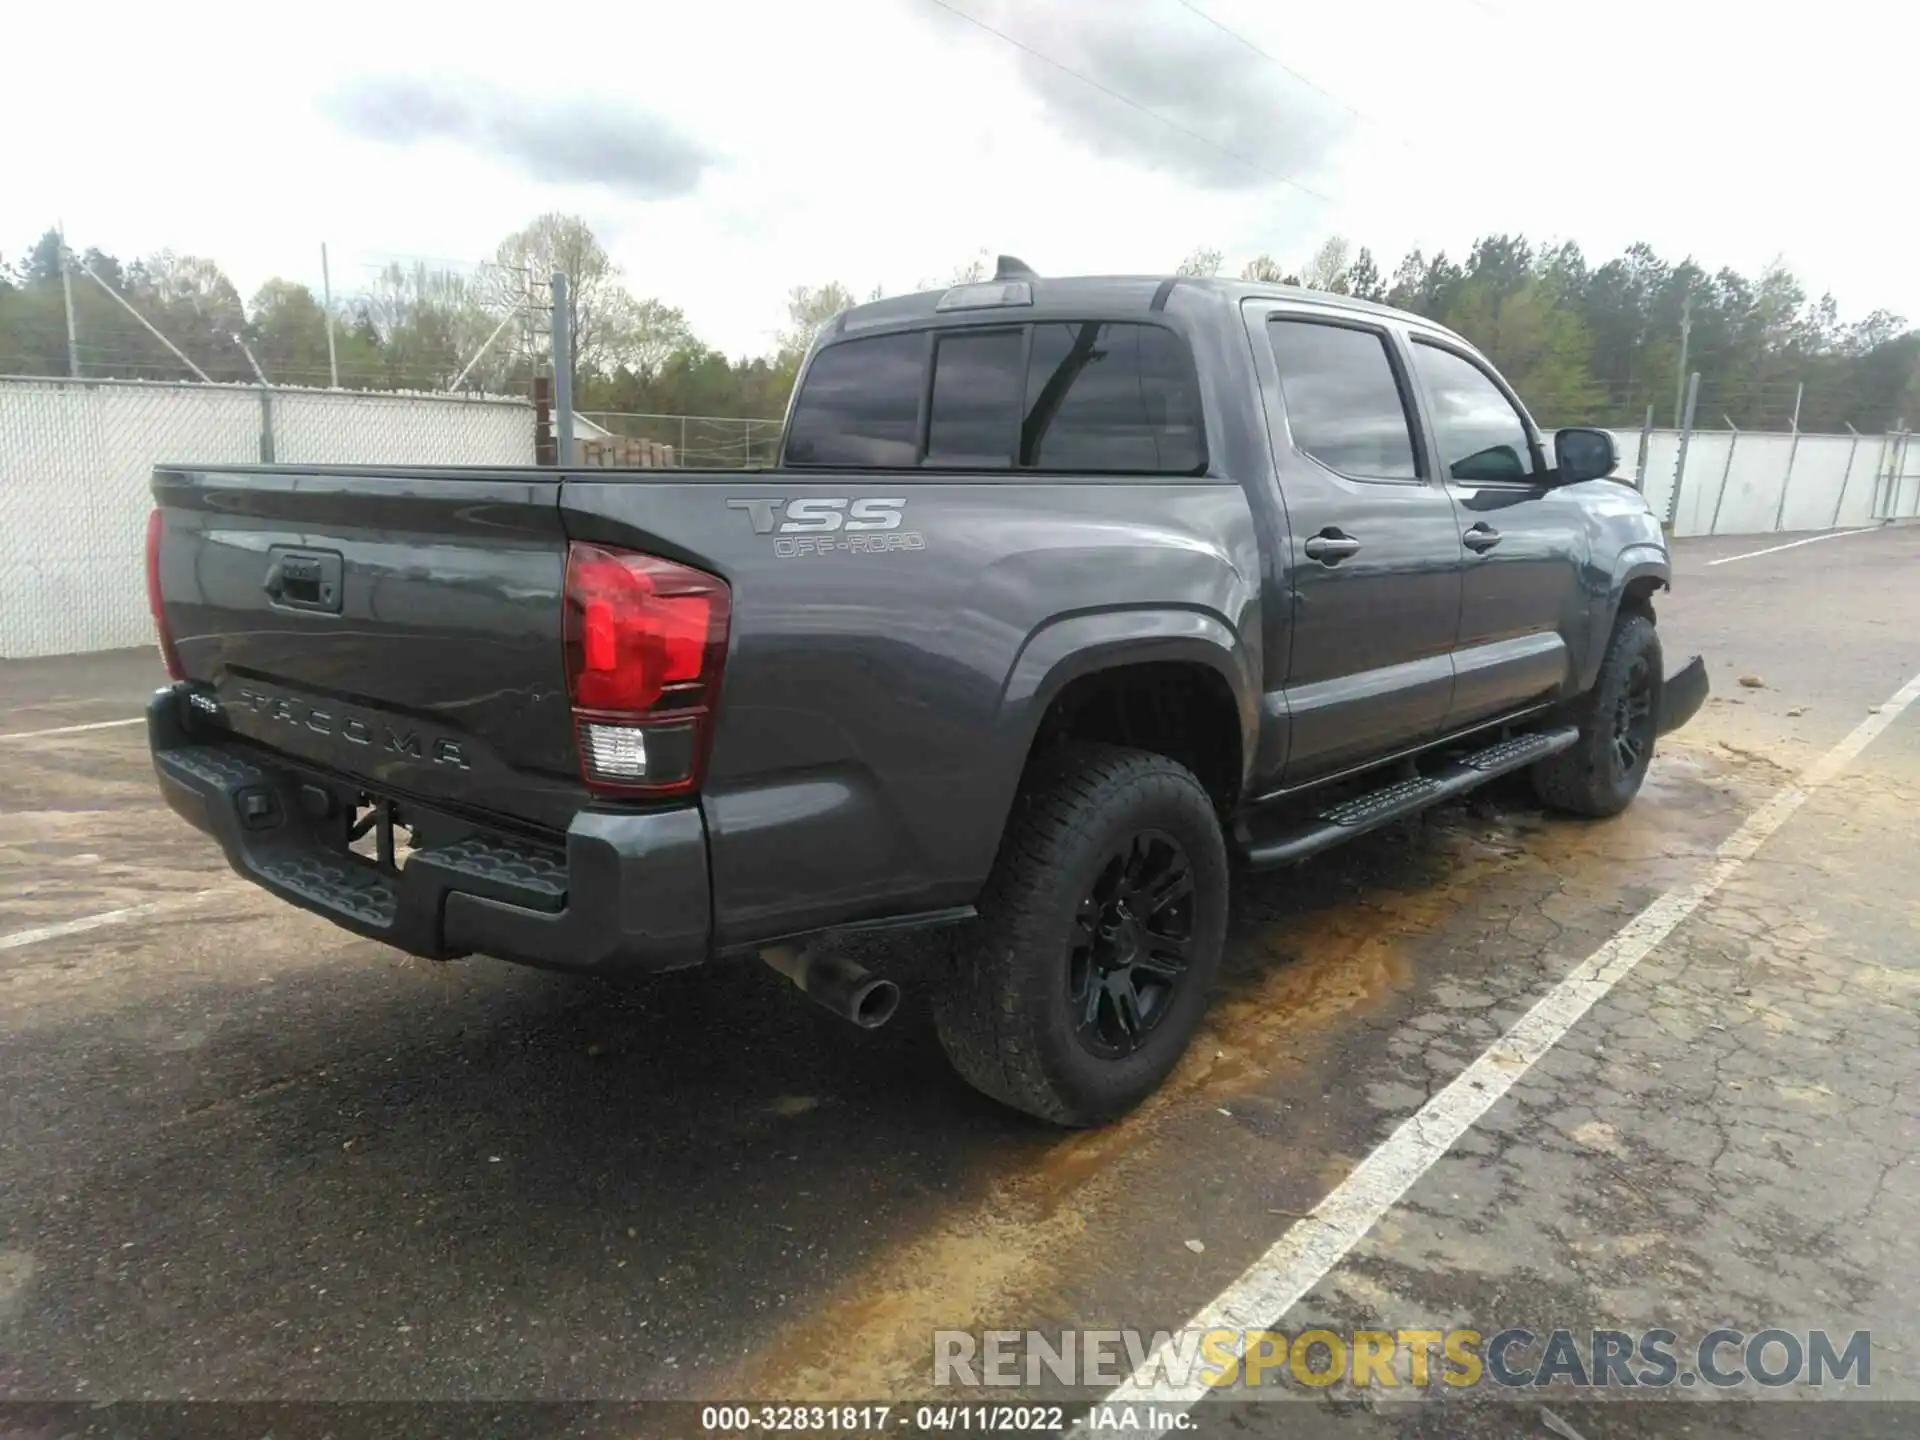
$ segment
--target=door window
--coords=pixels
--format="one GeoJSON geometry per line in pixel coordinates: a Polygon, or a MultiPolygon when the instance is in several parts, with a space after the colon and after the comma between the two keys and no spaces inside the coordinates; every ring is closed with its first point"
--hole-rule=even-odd
{"type": "Polygon", "coordinates": [[[1525,423],[1505,394],[1481,368],[1452,351],[1418,341],[1413,346],[1415,362],[1429,395],[1442,462],[1452,479],[1469,482],[1525,482],[1534,474],[1533,449],[1525,423]]]}
{"type": "Polygon", "coordinates": [[[1049,470],[1128,473],[1187,474],[1204,463],[1203,430],[1192,368],[1179,341],[1163,328],[1137,323],[1040,323],[1034,326],[1020,439],[1020,465],[1049,470]]]}
{"type": "Polygon", "coordinates": [[[1333,471],[1357,479],[1406,481],[1418,479],[1420,473],[1403,395],[1386,347],[1386,337],[1377,331],[1289,318],[1271,319],[1269,333],[1281,383],[1292,446],[1333,471]]]}

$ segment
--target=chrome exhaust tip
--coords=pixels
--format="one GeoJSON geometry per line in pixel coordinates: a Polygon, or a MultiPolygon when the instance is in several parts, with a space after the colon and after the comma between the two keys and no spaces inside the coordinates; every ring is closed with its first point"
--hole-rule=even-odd
{"type": "Polygon", "coordinates": [[[893,1018],[902,996],[898,985],[839,955],[809,946],[785,944],[764,947],[760,952],[761,959],[814,1002],[861,1029],[879,1029],[893,1018]]]}

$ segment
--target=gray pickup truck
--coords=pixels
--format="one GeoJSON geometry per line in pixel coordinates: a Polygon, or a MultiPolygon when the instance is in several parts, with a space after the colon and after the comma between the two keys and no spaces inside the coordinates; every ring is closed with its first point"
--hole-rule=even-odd
{"type": "Polygon", "coordinates": [[[625,975],[757,954],[856,1024],[887,1019],[899,990],[848,960],[837,938],[866,927],[939,926],[931,998],[941,1044],[966,1080],[1005,1103],[1061,1124],[1098,1124],[1136,1104],[1172,1069],[1199,1023],[1224,940],[1231,868],[1285,865],[1524,767],[1547,806],[1584,816],[1613,815],[1636,796],[1660,733],[1687,721],[1707,693],[1702,663],[1665,675],[1652,601],[1671,578],[1663,532],[1600,430],[1563,430],[1546,443],[1511,390],[1470,344],[1432,323],[1374,305],[1271,285],[1179,278],[1043,278],[1007,259],[991,281],[860,305],[829,324],[802,367],[777,468],[742,472],[162,465],[148,537],[148,587],[171,684],[148,710],[154,766],[172,808],[217,839],[236,871],[290,902],[422,957],[486,954],[557,969],[625,975]]]}

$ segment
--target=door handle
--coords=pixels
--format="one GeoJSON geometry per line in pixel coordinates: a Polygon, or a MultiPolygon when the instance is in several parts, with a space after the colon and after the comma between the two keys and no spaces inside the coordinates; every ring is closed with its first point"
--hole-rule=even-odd
{"type": "Polygon", "coordinates": [[[1358,552],[1361,547],[1359,541],[1334,527],[1327,528],[1306,540],[1303,548],[1306,556],[1331,566],[1358,552]]]}
{"type": "Polygon", "coordinates": [[[1476,524],[1463,534],[1463,543],[1470,549],[1478,553],[1489,551],[1500,543],[1502,537],[1500,532],[1481,522],[1476,524]]]}
{"type": "Polygon", "coordinates": [[[337,614],[342,612],[343,580],[343,559],[337,552],[293,550],[274,546],[269,552],[269,564],[261,587],[275,605],[287,608],[337,614]]]}

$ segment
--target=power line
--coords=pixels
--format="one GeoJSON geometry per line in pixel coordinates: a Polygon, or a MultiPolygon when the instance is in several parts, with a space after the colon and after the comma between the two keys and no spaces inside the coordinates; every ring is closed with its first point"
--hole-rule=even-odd
{"type": "Polygon", "coordinates": [[[1154,110],[1142,103],[1091,78],[977,18],[945,0],[929,0],[934,4],[1047,65],[1209,147],[1245,166],[1324,202],[1333,203],[1331,197],[1286,174],[1269,168],[1154,110]]]}
{"type": "Polygon", "coordinates": [[[1279,59],[1190,0],[1176,0],[1184,7],[1309,89],[1331,101],[1360,121],[1390,132],[1401,146],[1411,151],[1416,148],[1412,142],[1394,127],[1368,114],[1279,59]]]}
{"type": "Polygon", "coordinates": [[[1372,123],[1379,123],[1337,95],[1327,90],[1302,73],[1281,61],[1246,37],[1228,26],[1190,0],[1176,0],[1186,9],[1203,19],[1246,48],[1275,66],[1303,85],[1335,103],[1358,119],[1372,123]]]}

